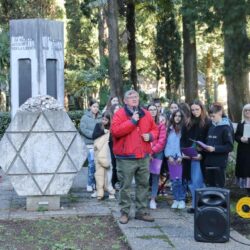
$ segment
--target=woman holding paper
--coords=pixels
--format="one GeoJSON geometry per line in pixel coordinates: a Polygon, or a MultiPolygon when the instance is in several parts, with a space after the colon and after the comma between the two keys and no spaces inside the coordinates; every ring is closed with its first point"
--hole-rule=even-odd
{"type": "MultiPolygon", "coordinates": [[[[194,144],[192,140],[200,141],[205,142],[207,136],[208,130],[211,124],[211,122],[208,118],[206,110],[203,104],[198,100],[193,102],[190,106],[191,110],[191,116],[182,129],[181,144],[181,148],[186,148],[190,147],[191,148],[194,144]]],[[[204,172],[203,167],[202,161],[203,161],[202,151],[198,151],[197,156],[191,156],[183,155],[183,178],[187,180],[189,185],[188,185],[192,195],[192,207],[188,209],[188,213],[194,213],[194,197],[196,189],[204,187],[204,183],[203,172],[204,172]]]]}
{"type": "Polygon", "coordinates": [[[250,169],[249,165],[250,159],[250,104],[246,104],[243,108],[242,113],[242,121],[238,124],[237,129],[235,135],[235,139],[238,143],[237,153],[236,164],[236,170],[235,174],[237,178],[238,185],[242,188],[246,188],[247,190],[248,195],[250,195],[250,169]]]}

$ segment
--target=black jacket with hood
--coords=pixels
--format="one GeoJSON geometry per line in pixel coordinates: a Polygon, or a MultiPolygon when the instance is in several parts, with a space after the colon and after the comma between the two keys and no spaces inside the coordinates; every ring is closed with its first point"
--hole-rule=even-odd
{"type": "Polygon", "coordinates": [[[212,146],[216,149],[215,150],[214,152],[206,152],[205,156],[205,160],[204,163],[205,167],[215,167],[226,168],[227,165],[228,155],[233,149],[233,138],[229,120],[226,118],[222,118],[222,120],[218,123],[217,124],[213,123],[212,124],[208,131],[206,142],[207,145],[212,146]]]}

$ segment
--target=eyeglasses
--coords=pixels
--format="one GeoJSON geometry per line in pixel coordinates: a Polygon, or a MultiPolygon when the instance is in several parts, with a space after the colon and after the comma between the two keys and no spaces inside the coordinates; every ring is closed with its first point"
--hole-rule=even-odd
{"type": "Polygon", "coordinates": [[[250,109],[245,109],[244,112],[250,112],[250,109]]]}
{"type": "Polygon", "coordinates": [[[138,96],[128,96],[128,99],[138,99],[140,97],[138,96]]]}
{"type": "Polygon", "coordinates": [[[173,117],[182,117],[182,115],[176,115],[173,117]]]}
{"type": "Polygon", "coordinates": [[[157,111],[157,109],[150,109],[147,111],[157,111]]]}

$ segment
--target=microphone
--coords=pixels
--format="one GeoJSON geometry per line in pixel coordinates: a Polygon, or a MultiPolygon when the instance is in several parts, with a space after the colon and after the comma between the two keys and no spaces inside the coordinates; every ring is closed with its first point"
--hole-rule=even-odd
{"type": "Polygon", "coordinates": [[[135,114],[139,117],[135,119],[138,121],[140,119],[138,111],[138,107],[133,107],[133,112],[134,110],[133,116],[135,114]]]}
{"type": "Polygon", "coordinates": [[[138,107],[133,107],[133,111],[135,112],[138,111],[138,107]]]}

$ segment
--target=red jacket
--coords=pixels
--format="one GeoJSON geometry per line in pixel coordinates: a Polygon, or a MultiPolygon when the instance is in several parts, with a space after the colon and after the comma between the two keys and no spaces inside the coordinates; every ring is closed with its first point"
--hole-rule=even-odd
{"type": "Polygon", "coordinates": [[[139,108],[139,115],[140,119],[137,123],[132,120],[132,113],[125,105],[125,107],[117,111],[114,115],[111,126],[111,132],[113,139],[113,152],[117,158],[143,158],[147,155],[152,153],[150,142],[145,142],[142,137],[142,134],[146,133],[150,133],[150,141],[153,141],[158,135],[158,129],[155,123],[152,118],[151,114],[146,110],[139,108]]]}
{"type": "Polygon", "coordinates": [[[166,127],[164,124],[159,124],[158,126],[159,134],[157,138],[153,141],[151,145],[152,145],[152,150],[155,155],[155,153],[159,153],[161,152],[165,149],[166,143],[167,134],[166,127]]]}

